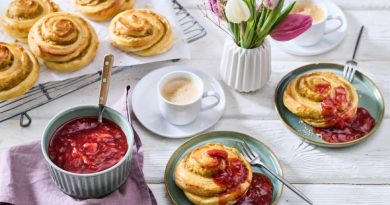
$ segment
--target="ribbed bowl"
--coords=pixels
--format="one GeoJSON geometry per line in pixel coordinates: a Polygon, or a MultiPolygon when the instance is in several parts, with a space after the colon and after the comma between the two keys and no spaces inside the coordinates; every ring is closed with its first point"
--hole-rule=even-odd
{"type": "Polygon", "coordinates": [[[117,124],[122,129],[126,136],[128,144],[128,149],[125,155],[117,164],[110,168],[96,173],[83,174],[73,173],[62,169],[53,163],[48,156],[48,148],[50,140],[53,134],[59,126],[72,119],[85,116],[97,116],[98,111],[98,107],[93,105],[84,105],[68,109],[60,113],[51,120],[45,129],[41,145],[42,152],[49,168],[49,172],[53,180],[60,190],[69,195],[78,198],[95,198],[104,196],[116,190],[125,182],[129,175],[134,137],[132,129],[127,120],[118,112],[110,108],[106,107],[103,116],[103,118],[110,120],[117,124]]]}

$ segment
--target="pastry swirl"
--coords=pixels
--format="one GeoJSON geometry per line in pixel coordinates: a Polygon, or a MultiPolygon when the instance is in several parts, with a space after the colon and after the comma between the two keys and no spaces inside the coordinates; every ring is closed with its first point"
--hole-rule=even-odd
{"type": "Polygon", "coordinates": [[[13,0],[9,5],[8,9],[2,17],[0,21],[3,28],[5,32],[15,39],[22,42],[27,43],[28,34],[30,30],[34,23],[44,16],[49,13],[55,12],[59,10],[59,7],[53,2],[49,0],[13,0]]]}
{"type": "Polygon", "coordinates": [[[173,34],[171,25],[166,18],[150,10],[144,9],[135,9],[131,10],[127,10],[115,16],[111,22],[109,28],[111,43],[116,47],[126,52],[130,52],[140,56],[150,56],[159,54],[165,52],[171,48],[173,40],[173,34]]]}
{"type": "Polygon", "coordinates": [[[356,90],[353,85],[339,76],[331,72],[315,72],[303,75],[292,80],[287,87],[284,93],[283,100],[285,106],[293,113],[299,117],[308,124],[314,127],[329,127],[334,125],[343,119],[354,117],[356,113],[358,104],[358,96],[356,90]]]}
{"type": "Polygon", "coordinates": [[[135,0],[73,0],[77,10],[81,12],[83,14],[88,18],[94,21],[103,21],[109,19],[110,19],[120,12],[132,8],[135,0]]]}
{"type": "Polygon", "coordinates": [[[45,65],[50,69],[62,72],[71,72],[79,69],[90,63],[94,58],[96,54],[99,42],[96,33],[89,23],[82,18],[66,12],[56,12],[47,15],[39,20],[31,29],[28,37],[29,47],[34,54],[42,59],[45,65]]]}
{"type": "Polygon", "coordinates": [[[195,204],[200,205],[205,205],[220,204],[220,202],[225,202],[222,204],[233,204],[243,197],[250,186],[252,179],[252,169],[248,162],[244,158],[235,148],[227,147],[221,144],[207,144],[201,147],[196,148],[184,157],[177,165],[174,172],[175,183],[182,189],[189,200],[195,204]]]}
{"type": "Polygon", "coordinates": [[[0,101],[2,101],[17,97],[23,94],[29,90],[34,84],[38,77],[39,73],[39,64],[37,60],[33,54],[29,51],[21,46],[14,43],[8,43],[0,42],[0,101]]]}

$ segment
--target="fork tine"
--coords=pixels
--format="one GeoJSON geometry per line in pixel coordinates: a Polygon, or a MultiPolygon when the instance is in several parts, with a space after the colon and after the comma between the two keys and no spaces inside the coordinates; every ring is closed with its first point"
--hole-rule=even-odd
{"type": "Polygon", "coordinates": [[[258,154],[252,151],[252,150],[247,143],[243,140],[242,139],[244,147],[250,152],[253,157],[253,158],[257,158],[258,156],[258,154]]]}
{"type": "Polygon", "coordinates": [[[343,72],[343,76],[347,81],[351,82],[354,76],[355,70],[356,70],[353,65],[351,65],[347,63],[344,68],[343,72]]]}
{"type": "Polygon", "coordinates": [[[348,65],[345,65],[343,71],[343,76],[346,80],[347,75],[348,65]]]}
{"type": "Polygon", "coordinates": [[[357,69],[354,65],[351,73],[351,78],[350,82],[352,82],[356,72],[357,69]]]}
{"type": "Polygon", "coordinates": [[[355,67],[353,66],[351,66],[350,71],[349,81],[352,82],[353,76],[354,78],[355,67]]]}
{"type": "Polygon", "coordinates": [[[350,69],[349,65],[347,65],[345,71],[346,69],[346,73],[344,77],[348,82],[349,80],[350,73],[350,69]]]}
{"type": "Polygon", "coordinates": [[[351,81],[351,76],[352,70],[351,65],[348,65],[348,71],[347,80],[350,81],[351,81]]]}
{"type": "Polygon", "coordinates": [[[245,159],[249,162],[253,160],[249,157],[247,152],[243,146],[242,143],[238,142],[240,143],[236,143],[237,146],[243,155],[245,159]]]}
{"type": "Polygon", "coordinates": [[[348,81],[351,82],[353,77],[353,76],[352,73],[353,75],[353,70],[354,70],[353,66],[350,65],[349,68],[349,72],[348,81]]]}

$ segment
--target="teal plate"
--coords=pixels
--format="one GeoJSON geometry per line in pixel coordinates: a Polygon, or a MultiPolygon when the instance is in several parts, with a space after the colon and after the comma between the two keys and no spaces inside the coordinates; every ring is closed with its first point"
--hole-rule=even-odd
{"type": "MultiPolygon", "coordinates": [[[[176,165],[184,156],[197,147],[204,145],[208,143],[220,143],[232,147],[236,147],[236,143],[245,140],[253,150],[255,150],[261,157],[266,165],[270,168],[275,171],[280,175],[283,175],[282,169],[279,162],[277,158],[273,153],[266,145],[259,141],[247,135],[241,133],[226,131],[217,131],[215,132],[211,132],[199,135],[193,138],[186,142],[177,149],[172,155],[166,167],[165,172],[165,185],[168,193],[173,203],[177,205],[193,205],[186,197],[182,190],[176,186],[173,175],[176,165]]],[[[280,197],[282,193],[283,189],[282,183],[275,178],[262,168],[257,167],[253,167],[253,171],[264,174],[270,178],[272,182],[274,187],[273,198],[273,204],[276,204],[280,197]]]]}
{"type": "Polygon", "coordinates": [[[328,143],[312,132],[313,128],[309,125],[304,123],[295,115],[286,108],[283,103],[283,94],[287,86],[291,80],[303,74],[304,74],[316,71],[330,71],[341,76],[343,71],[344,65],[323,63],[320,64],[311,64],[296,69],[287,74],[279,83],[275,91],[275,97],[274,101],[276,110],[284,124],[294,133],[308,142],[320,146],[334,148],[347,147],[364,141],[378,129],[383,119],[385,107],[383,97],[375,83],[361,72],[357,71],[352,84],[353,84],[357,91],[359,98],[359,105],[357,106],[367,109],[374,119],[376,123],[374,128],[364,136],[356,140],[343,143],[328,143]]]}

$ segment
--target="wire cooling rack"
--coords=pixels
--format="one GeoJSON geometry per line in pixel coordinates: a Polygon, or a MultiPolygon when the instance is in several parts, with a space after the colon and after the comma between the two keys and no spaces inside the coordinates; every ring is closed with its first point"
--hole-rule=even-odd
{"type": "MultiPolygon", "coordinates": [[[[81,76],[61,81],[49,82],[37,85],[21,97],[12,100],[0,102],[0,123],[5,121],[13,117],[20,115],[20,126],[24,127],[28,127],[32,121],[31,117],[27,113],[27,112],[76,91],[81,89],[98,81],[101,79],[101,71],[94,73],[81,76]]],[[[172,0],[174,10],[184,33],[187,41],[189,43],[193,42],[203,37],[207,34],[206,31],[192,15],[176,0],[172,0]]],[[[119,73],[130,66],[125,67],[113,67],[113,74],[119,73]]]]}

